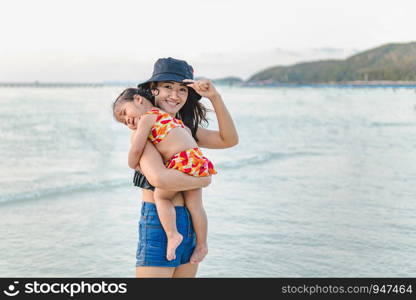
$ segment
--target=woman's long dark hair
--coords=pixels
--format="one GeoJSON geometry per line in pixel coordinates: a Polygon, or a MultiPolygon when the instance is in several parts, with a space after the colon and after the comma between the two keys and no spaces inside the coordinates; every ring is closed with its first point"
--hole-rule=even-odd
{"type": "MultiPolygon", "coordinates": [[[[176,115],[175,117],[182,120],[185,125],[191,129],[192,135],[197,142],[198,140],[196,134],[199,125],[204,126],[208,125],[208,121],[206,116],[208,109],[201,103],[197,100],[195,100],[194,93],[196,93],[192,88],[188,87],[188,97],[186,102],[176,115]]],[[[159,92],[157,88],[157,82],[150,82],[149,84],[143,85],[139,87],[144,93],[151,94],[152,90],[159,92]]]]}

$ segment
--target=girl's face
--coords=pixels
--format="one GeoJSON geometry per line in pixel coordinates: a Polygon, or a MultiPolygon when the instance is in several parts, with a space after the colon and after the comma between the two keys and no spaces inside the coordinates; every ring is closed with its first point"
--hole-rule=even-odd
{"type": "Polygon", "coordinates": [[[130,128],[132,130],[136,130],[137,128],[137,124],[140,118],[146,111],[138,101],[136,99],[132,101],[123,101],[116,106],[114,113],[116,120],[124,124],[130,128]]]}
{"type": "Polygon", "coordinates": [[[157,82],[157,91],[151,91],[155,96],[155,101],[157,106],[171,115],[175,116],[178,111],[184,106],[188,97],[188,87],[183,83],[171,81],[167,81],[163,82],[157,82]]]}

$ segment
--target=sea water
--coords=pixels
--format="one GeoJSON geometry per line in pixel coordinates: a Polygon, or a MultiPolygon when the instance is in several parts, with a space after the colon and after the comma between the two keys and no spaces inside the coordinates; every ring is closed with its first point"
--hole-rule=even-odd
{"type": "MultiPolygon", "coordinates": [[[[213,183],[203,191],[204,203],[209,218],[209,254],[199,268],[198,277],[412,277],[416,275],[416,184],[416,109],[416,88],[323,88],[305,87],[251,88],[218,86],[237,128],[240,140],[236,147],[221,150],[203,149],[204,153],[213,161],[219,173],[213,177],[213,183]]],[[[134,277],[135,254],[137,242],[137,226],[140,204],[140,190],[132,185],[132,172],[126,164],[130,140],[130,130],[113,120],[111,104],[124,87],[95,88],[0,88],[0,276],[8,277],[134,277]]],[[[218,128],[214,113],[209,113],[210,129],[218,128]]],[[[203,99],[203,103],[211,108],[209,100],[203,99]]]]}

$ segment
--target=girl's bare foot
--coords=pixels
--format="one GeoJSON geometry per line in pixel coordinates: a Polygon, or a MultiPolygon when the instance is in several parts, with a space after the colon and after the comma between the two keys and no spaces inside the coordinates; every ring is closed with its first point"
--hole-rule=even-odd
{"type": "Polygon", "coordinates": [[[183,239],[183,236],[179,233],[177,232],[170,235],[168,235],[167,250],[167,260],[171,261],[172,260],[176,259],[176,249],[181,243],[183,239]]]}
{"type": "Polygon", "coordinates": [[[196,264],[202,261],[208,253],[208,249],[207,244],[202,244],[204,245],[197,245],[193,252],[193,253],[190,259],[190,263],[196,264]]]}

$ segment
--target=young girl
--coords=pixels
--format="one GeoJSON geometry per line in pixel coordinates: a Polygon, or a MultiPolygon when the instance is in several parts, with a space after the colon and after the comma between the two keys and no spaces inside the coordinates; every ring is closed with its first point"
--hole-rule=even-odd
{"type": "MultiPolygon", "coordinates": [[[[166,167],[178,170],[189,175],[198,177],[209,176],[216,173],[212,163],[203,155],[190,131],[181,120],[175,118],[168,113],[156,107],[147,98],[153,100],[153,96],[148,95],[141,89],[129,88],[122,92],[115,102],[113,108],[117,120],[123,123],[135,132],[132,134],[131,147],[128,158],[129,166],[134,169],[137,167],[147,141],[151,141],[162,156],[166,163],[166,167]],[[126,117],[128,114],[135,117],[126,117]]],[[[166,257],[169,261],[176,258],[175,251],[182,241],[183,237],[177,230],[175,210],[171,201],[177,192],[156,188],[154,192],[155,201],[160,220],[167,237],[167,250],[166,257]]],[[[201,261],[207,253],[207,218],[202,202],[202,193],[201,188],[183,192],[186,205],[191,214],[197,238],[196,252],[193,256],[194,263],[201,261]]],[[[175,106],[180,105],[181,97],[186,101],[188,89],[185,83],[167,81],[156,83],[153,90],[177,88],[177,94],[183,93],[186,97],[177,96],[169,105],[175,106]]],[[[202,91],[209,89],[209,83],[203,80],[195,82],[192,81],[188,84],[196,85],[202,91]]],[[[156,99],[160,93],[157,92],[156,99]]]]}

